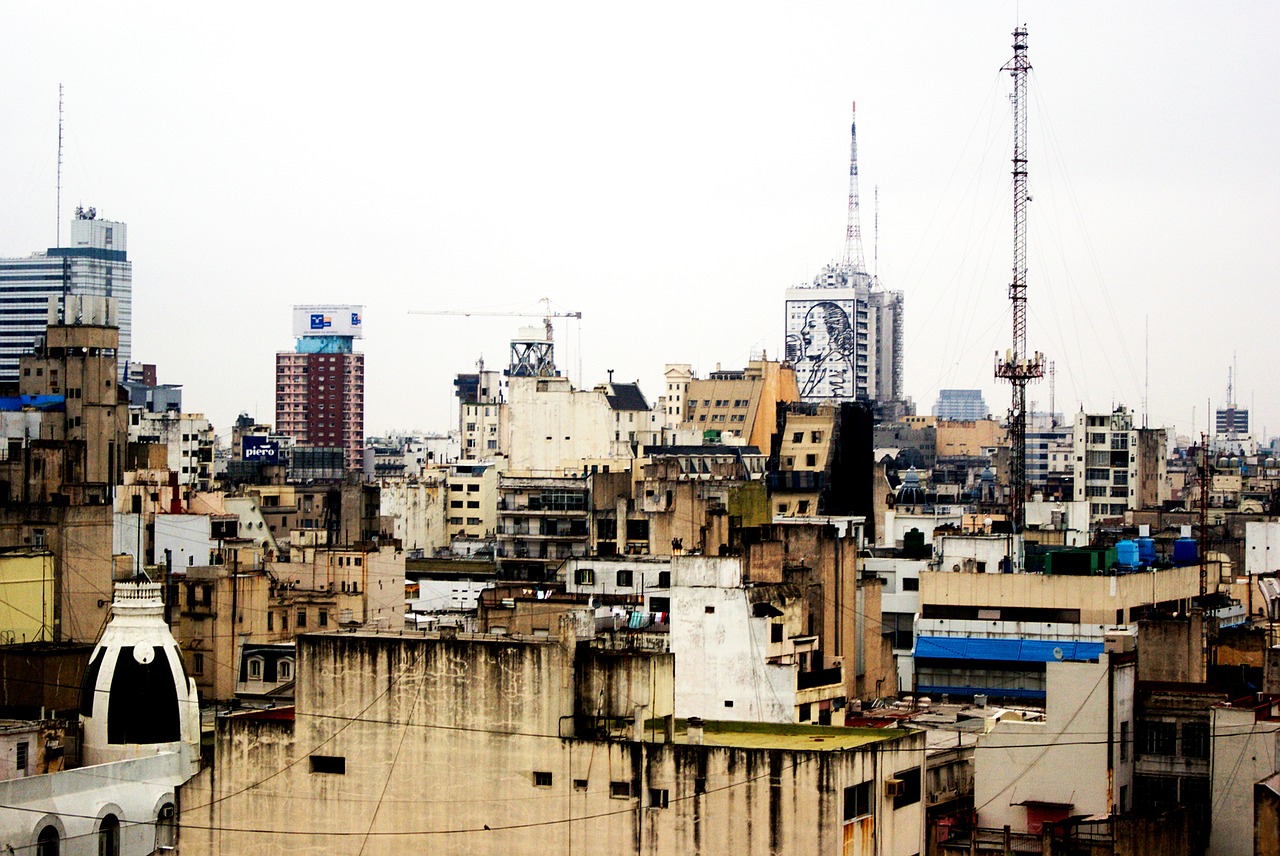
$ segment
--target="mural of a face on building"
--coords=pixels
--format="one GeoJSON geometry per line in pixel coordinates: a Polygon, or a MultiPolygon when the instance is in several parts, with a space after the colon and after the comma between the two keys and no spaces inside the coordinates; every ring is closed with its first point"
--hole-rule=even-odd
{"type": "Polygon", "coordinates": [[[850,398],[854,396],[856,337],[847,312],[834,302],[822,301],[812,305],[807,312],[799,335],[788,344],[801,381],[801,395],[841,398],[850,398]]]}

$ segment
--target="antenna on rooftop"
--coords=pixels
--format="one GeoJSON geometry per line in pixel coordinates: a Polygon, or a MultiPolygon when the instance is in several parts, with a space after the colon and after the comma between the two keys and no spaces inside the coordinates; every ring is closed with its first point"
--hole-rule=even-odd
{"type": "Polygon", "coordinates": [[[63,84],[59,83],[58,112],[58,138],[56,184],[56,215],[55,246],[60,248],[60,232],[61,216],[60,212],[61,196],[61,174],[63,158],[63,84]]]}
{"type": "Polygon", "coordinates": [[[851,141],[850,180],[848,202],[848,215],[845,250],[841,266],[846,273],[853,272],[865,273],[865,266],[860,227],[856,127],[856,102],[852,102],[851,141]]]}

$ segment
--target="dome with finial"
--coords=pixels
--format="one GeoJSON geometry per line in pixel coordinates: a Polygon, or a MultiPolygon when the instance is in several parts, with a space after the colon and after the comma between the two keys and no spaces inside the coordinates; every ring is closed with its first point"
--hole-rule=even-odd
{"type": "Polygon", "coordinates": [[[194,774],[199,762],[199,710],[195,683],[185,673],[179,648],[164,620],[163,586],[148,582],[116,582],[111,617],[91,655],[82,683],[80,713],[83,730],[83,758],[86,766],[169,752],[185,754],[194,774]]]}
{"type": "Polygon", "coordinates": [[[902,482],[898,489],[895,501],[897,505],[923,505],[927,501],[924,489],[921,483],[920,476],[915,467],[910,467],[904,475],[902,482]]]}

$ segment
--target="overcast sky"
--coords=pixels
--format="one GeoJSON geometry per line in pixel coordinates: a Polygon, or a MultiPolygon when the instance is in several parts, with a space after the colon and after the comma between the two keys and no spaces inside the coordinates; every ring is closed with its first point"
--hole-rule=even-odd
{"type": "MultiPolygon", "coordinates": [[[[0,255],[24,255],[54,244],[58,83],[65,84],[63,226],[77,203],[127,223],[134,274],[134,359],[157,363],[160,381],[184,384],[186,410],[206,413],[224,436],[240,410],[273,422],[274,352],[291,348],[290,307],[297,302],[365,305],[366,431],[443,430],[454,424],[453,375],[502,363],[521,319],[409,316],[409,309],[537,310],[539,297],[584,319],[557,323],[558,360],[575,380],[637,379],[652,400],[660,393],[663,363],[687,362],[703,373],[783,350],[783,289],[807,280],[843,251],[850,101],[857,100],[866,258],[873,260],[875,187],[879,187],[878,275],[885,286],[906,292],[906,390],[927,414],[940,387],[982,387],[993,412],[1004,413],[1010,393],[992,379],[993,353],[1010,345],[1011,209],[1009,76],[998,71],[1012,54],[1010,30],[1025,21],[1031,44],[1029,344],[1055,362],[1058,410],[1141,408],[1148,357],[1150,424],[1204,428],[1207,405],[1221,406],[1234,353],[1239,404],[1255,408],[1255,432],[1280,433],[1280,384],[1275,383],[1280,51],[1280,5],[1273,2],[659,3],[503,3],[349,4],[338,14],[321,4],[7,3],[1,36],[0,255]]],[[[1050,385],[1040,383],[1029,398],[1047,408],[1050,385]]]]}

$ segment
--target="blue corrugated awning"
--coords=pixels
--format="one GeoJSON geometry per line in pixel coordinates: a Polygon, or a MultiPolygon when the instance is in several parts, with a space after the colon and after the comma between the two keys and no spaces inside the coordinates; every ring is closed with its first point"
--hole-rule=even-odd
{"type": "Polygon", "coordinates": [[[981,660],[1035,662],[1047,662],[1060,659],[1074,661],[1097,660],[1103,649],[1103,642],[992,638],[917,636],[914,655],[917,659],[981,660]],[[1061,657],[1054,652],[1060,649],[1061,657]]]}

